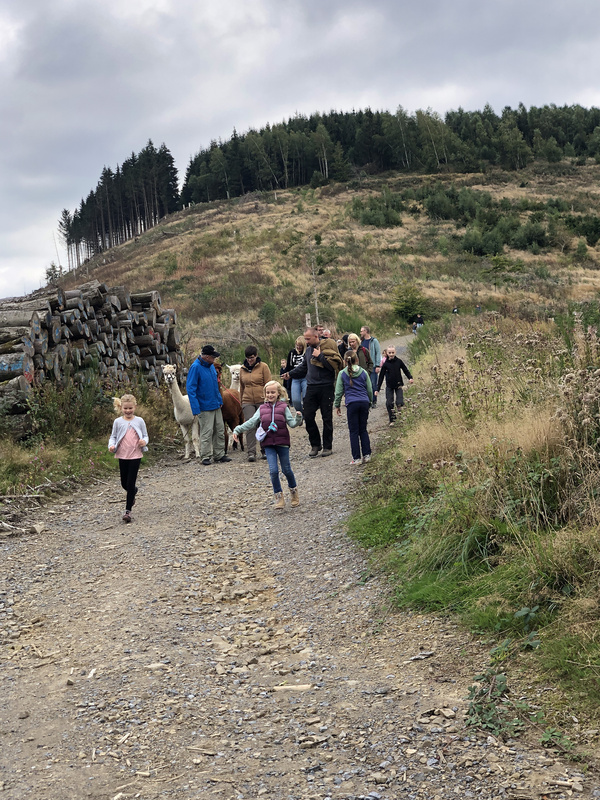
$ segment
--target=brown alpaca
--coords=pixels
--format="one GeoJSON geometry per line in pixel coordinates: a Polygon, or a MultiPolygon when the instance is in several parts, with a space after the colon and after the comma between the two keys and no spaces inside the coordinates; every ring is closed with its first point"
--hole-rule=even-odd
{"type": "MultiPolygon", "coordinates": [[[[215,363],[214,365],[217,372],[219,389],[223,400],[222,413],[225,429],[225,451],[227,454],[229,440],[228,427],[233,431],[237,425],[243,424],[244,419],[240,396],[239,392],[229,388],[224,387],[222,383],[222,365],[215,363]]],[[[241,450],[244,451],[243,440],[243,436],[240,435],[239,439],[241,450]]],[[[235,441],[232,448],[236,449],[235,441]]]]}

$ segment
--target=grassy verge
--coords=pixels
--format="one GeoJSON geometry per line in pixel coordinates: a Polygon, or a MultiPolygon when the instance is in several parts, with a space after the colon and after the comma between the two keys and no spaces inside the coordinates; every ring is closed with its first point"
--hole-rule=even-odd
{"type": "MultiPolygon", "coordinates": [[[[502,675],[511,663],[513,675],[523,670],[530,686],[550,680],[558,686],[570,711],[597,725],[600,694],[600,541],[597,533],[600,520],[600,346],[595,329],[570,316],[569,324],[530,324],[486,314],[470,320],[443,320],[413,345],[420,353],[401,426],[388,435],[366,474],[349,527],[351,537],[371,549],[374,562],[389,573],[397,606],[455,613],[474,631],[503,646],[502,675]]],[[[554,707],[547,709],[547,719],[557,720],[562,713],[553,694],[554,707]]]]}

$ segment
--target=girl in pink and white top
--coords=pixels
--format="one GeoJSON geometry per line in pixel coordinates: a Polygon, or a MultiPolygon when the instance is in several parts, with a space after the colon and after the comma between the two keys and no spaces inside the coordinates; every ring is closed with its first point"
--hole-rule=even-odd
{"type": "Polygon", "coordinates": [[[135,416],[136,400],[132,394],[126,394],[119,398],[114,398],[113,404],[116,412],[120,411],[122,415],[115,419],[108,445],[109,451],[115,453],[115,457],[119,460],[120,475],[122,488],[127,492],[125,513],[122,520],[127,523],[132,521],[131,513],[137,492],[136,481],[143,452],[147,451],[148,437],[146,426],[144,421],[141,417],[135,416]]]}

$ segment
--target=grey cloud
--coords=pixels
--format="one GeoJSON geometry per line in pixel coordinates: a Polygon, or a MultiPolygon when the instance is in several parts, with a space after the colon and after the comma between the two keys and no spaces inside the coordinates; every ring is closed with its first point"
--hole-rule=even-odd
{"type": "Polygon", "coordinates": [[[430,105],[442,113],[452,107],[478,108],[488,101],[499,112],[505,104],[575,103],[582,97],[596,97],[600,47],[596,8],[586,0],[564,1],[470,0],[399,0],[203,0],[27,0],[0,0],[0,17],[18,22],[17,34],[0,54],[0,112],[2,119],[0,158],[3,192],[0,198],[0,296],[10,293],[15,274],[37,286],[45,265],[57,257],[49,243],[61,208],[74,208],[96,182],[104,165],[114,167],[151,138],[170,147],[182,176],[190,156],[212,139],[227,138],[235,125],[239,132],[298,113],[365,107],[395,109],[400,103],[410,111],[430,105]]]}

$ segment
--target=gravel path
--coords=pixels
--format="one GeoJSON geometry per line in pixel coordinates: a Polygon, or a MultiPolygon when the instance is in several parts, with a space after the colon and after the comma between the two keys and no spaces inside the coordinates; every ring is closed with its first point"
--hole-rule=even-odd
{"type": "MultiPolygon", "coordinates": [[[[463,729],[466,689],[489,655],[452,621],[410,613],[390,614],[385,585],[369,575],[364,554],[345,539],[343,524],[348,508],[348,489],[359,480],[363,467],[351,467],[346,422],[335,419],[334,456],[309,460],[305,429],[292,430],[292,463],[300,489],[301,507],[275,513],[265,461],[249,465],[239,452],[231,464],[207,466],[175,461],[143,471],[133,524],[121,523],[122,492],[114,479],[44,511],[45,532],[0,541],[3,569],[0,587],[0,788],[2,797],[47,800],[70,798],[217,798],[320,799],[381,798],[552,798],[600,796],[597,777],[560,760],[556,754],[463,729]]],[[[374,438],[388,435],[386,408],[380,403],[370,425],[374,438]]]]}

